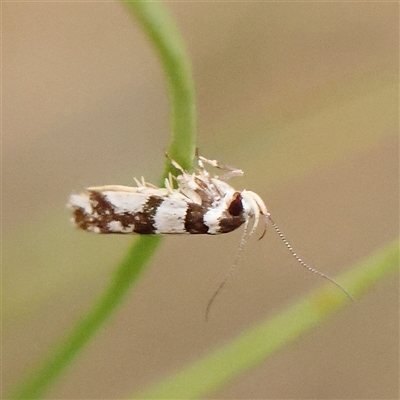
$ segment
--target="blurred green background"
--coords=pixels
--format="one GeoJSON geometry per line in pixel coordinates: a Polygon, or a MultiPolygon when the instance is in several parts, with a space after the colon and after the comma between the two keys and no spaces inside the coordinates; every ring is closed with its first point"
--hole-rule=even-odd
{"type": "MultiPolygon", "coordinates": [[[[399,5],[395,3],[171,3],[165,4],[179,26],[192,59],[198,99],[198,144],[201,154],[244,169],[246,175],[231,182],[236,188],[257,191],[297,252],[309,263],[332,277],[393,239],[399,231],[398,202],[398,53],[399,5]]],[[[3,274],[3,391],[7,391],[90,306],[108,282],[115,265],[134,237],[90,235],[72,228],[65,205],[69,193],[93,185],[134,183],[132,177],[144,175],[149,182],[157,182],[164,165],[164,154],[169,138],[169,110],[163,73],[153,50],[120,3],[6,3],[2,5],[3,39],[3,180],[3,274]]],[[[239,268],[217,300],[208,323],[203,322],[206,303],[235,257],[241,232],[215,237],[168,237],[124,306],[49,394],[49,398],[121,398],[165,376],[228,340],[265,315],[273,315],[310,288],[325,283],[296,265],[272,229],[260,243],[253,237],[247,244],[239,268]]],[[[212,398],[397,398],[399,389],[398,279],[385,282],[320,329],[248,373],[212,398]]]]}

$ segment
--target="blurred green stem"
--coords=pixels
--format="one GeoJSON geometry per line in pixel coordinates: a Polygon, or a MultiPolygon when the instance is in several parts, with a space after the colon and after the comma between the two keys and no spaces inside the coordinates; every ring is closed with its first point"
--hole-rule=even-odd
{"type": "MultiPolygon", "coordinates": [[[[332,284],[328,283],[299,299],[292,305],[281,311],[277,316],[261,321],[256,325],[247,329],[234,339],[190,365],[186,365],[184,369],[176,372],[147,390],[135,394],[130,398],[141,399],[195,399],[209,397],[213,391],[220,390],[235,378],[241,375],[263,362],[281,349],[286,348],[299,337],[322,323],[349,303],[348,298],[332,284]]],[[[399,270],[399,238],[392,242],[352,267],[349,271],[336,279],[357,298],[372,290],[373,286],[380,282],[394,272],[399,270]]],[[[354,303],[350,303],[350,307],[355,307],[354,303]]]]}
{"type": "MultiPolygon", "coordinates": [[[[195,151],[196,125],[195,91],[190,62],[186,54],[183,41],[173,21],[165,11],[163,6],[158,2],[144,2],[128,2],[124,3],[144,28],[146,35],[151,41],[159,56],[167,78],[171,106],[172,140],[168,148],[168,156],[178,162],[186,171],[191,169],[195,151]]],[[[166,159],[166,170],[170,170],[170,163],[166,159]]]]}
{"type": "MultiPolygon", "coordinates": [[[[195,103],[195,93],[190,64],[186,54],[182,40],[173,22],[162,5],[158,3],[138,2],[124,3],[128,9],[137,19],[152,43],[162,63],[167,79],[171,105],[172,137],[168,150],[169,156],[177,161],[186,169],[190,169],[194,155],[196,132],[195,103]]],[[[81,352],[121,303],[160,244],[162,238],[155,236],[141,236],[132,245],[125,256],[117,267],[114,276],[106,290],[94,304],[92,308],[76,325],[64,339],[41,364],[37,365],[32,375],[17,388],[11,397],[19,399],[32,399],[42,397],[51,384],[55,382],[75,357],[81,352]]],[[[168,162],[163,176],[166,177],[171,168],[168,162]]]]}

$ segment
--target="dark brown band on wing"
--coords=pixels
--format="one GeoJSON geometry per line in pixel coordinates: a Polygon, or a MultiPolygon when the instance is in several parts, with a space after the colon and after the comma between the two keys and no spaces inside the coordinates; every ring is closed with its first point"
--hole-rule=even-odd
{"type": "Polygon", "coordinates": [[[184,226],[186,231],[191,234],[206,234],[209,230],[208,226],[204,222],[204,216],[207,211],[206,207],[193,203],[189,203],[186,213],[184,226]]]}
{"type": "Polygon", "coordinates": [[[156,196],[150,196],[148,200],[143,207],[143,212],[138,212],[133,214],[134,224],[134,232],[141,234],[152,234],[156,233],[155,222],[155,216],[158,208],[163,201],[162,197],[156,196]]]}
{"type": "Polygon", "coordinates": [[[74,221],[78,228],[82,229],[83,230],[90,230],[89,227],[91,224],[90,220],[88,219],[88,215],[85,213],[83,208],[77,207],[73,209],[73,215],[74,221]]]}
{"type": "Polygon", "coordinates": [[[75,208],[73,213],[75,222],[78,227],[84,230],[95,231],[96,227],[101,234],[114,233],[125,233],[154,234],[156,230],[155,225],[155,215],[158,207],[163,201],[162,197],[156,196],[151,196],[143,206],[142,211],[133,213],[126,212],[122,213],[116,213],[114,205],[108,201],[106,196],[102,193],[97,191],[89,191],[89,198],[93,211],[89,214],[85,212],[83,208],[75,208]],[[121,232],[110,228],[112,222],[120,222],[123,229],[121,232]]]}
{"type": "Polygon", "coordinates": [[[244,217],[242,216],[229,216],[221,219],[219,223],[219,233],[228,233],[240,227],[245,221],[244,217]]]}

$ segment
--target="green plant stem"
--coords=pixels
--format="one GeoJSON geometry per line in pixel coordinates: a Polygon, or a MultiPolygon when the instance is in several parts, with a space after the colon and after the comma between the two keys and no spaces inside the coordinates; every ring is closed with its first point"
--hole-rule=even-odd
{"type": "MultiPolygon", "coordinates": [[[[186,54],[182,38],[173,21],[164,10],[164,6],[158,2],[139,1],[137,2],[123,2],[140,23],[156,49],[167,77],[171,108],[172,119],[171,117],[173,137],[168,150],[169,157],[179,162],[182,167],[187,170],[191,169],[195,151],[196,123],[195,93],[190,62],[186,54]]],[[[166,159],[166,170],[170,171],[170,163],[166,159]]]]}
{"type": "Polygon", "coordinates": [[[73,329],[65,338],[58,347],[57,346],[36,370],[30,379],[26,381],[12,398],[23,399],[32,399],[42,397],[46,389],[62,372],[99,330],[106,321],[121,302],[137,279],[143,268],[149,260],[158,246],[161,242],[160,237],[152,236],[142,236],[133,244],[119,265],[110,283],[108,288],[87,314],[81,318],[73,329]],[[134,262],[131,260],[134,256],[134,262]]]}
{"type": "MultiPolygon", "coordinates": [[[[188,366],[182,371],[174,374],[145,391],[135,394],[130,398],[141,399],[195,399],[209,396],[211,392],[221,389],[236,377],[261,363],[278,351],[288,345],[300,336],[323,322],[335,312],[347,305],[350,301],[333,285],[327,284],[297,301],[294,305],[289,307],[272,319],[268,319],[245,331],[226,345],[188,366]]],[[[371,290],[373,286],[395,271],[399,270],[399,239],[396,240],[378,251],[356,265],[348,272],[337,278],[340,283],[349,290],[351,294],[357,297],[371,290]]]]}
{"type": "MultiPolygon", "coordinates": [[[[125,256],[117,267],[115,274],[104,294],[95,302],[91,310],[84,316],[80,320],[58,347],[55,347],[48,357],[36,367],[32,375],[17,388],[12,398],[23,399],[41,398],[50,385],[54,382],[90,341],[122,302],[129,290],[136,281],[161,242],[161,238],[156,236],[141,236],[132,245],[125,256]]],[[[125,3],[131,13],[135,15],[159,55],[166,74],[172,109],[172,138],[168,150],[169,156],[175,159],[186,169],[190,169],[194,155],[196,131],[195,104],[194,86],[189,62],[185,52],[182,40],[173,22],[160,4],[141,2],[125,3]]],[[[171,169],[169,162],[164,173],[165,178],[171,169]]]]}

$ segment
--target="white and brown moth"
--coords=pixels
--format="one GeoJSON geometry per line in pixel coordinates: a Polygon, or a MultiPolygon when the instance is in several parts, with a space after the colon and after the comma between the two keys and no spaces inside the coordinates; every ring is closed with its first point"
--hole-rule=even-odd
{"type": "Polygon", "coordinates": [[[189,173],[183,170],[178,163],[171,159],[171,164],[181,172],[176,178],[171,175],[165,181],[165,188],[159,188],[145,181],[142,176],[141,182],[135,178],[137,186],[133,187],[110,185],[112,186],[90,187],[84,193],[70,195],[69,205],[73,210],[74,221],[79,228],[96,233],[167,234],[208,234],[213,235],[231,232],[244,224],[246,230],[250,221],[254,218],[253,232],[257,226],[261,215],[268,216],[266,206],[256,193],[247,190],[237,191],[225,181],[231,177],[243,175],[243,171],[227,166],[221,165],[217,161],[198,156],[199,170],[195,173],[189,173]],[[227,171],[223,177],[211,176],[204,167],[204,162],[227,171]],[[172,184],[175,178],[178,188],[172,184]]]}
{"type": "Polygon", "coordinates": [[[73,220],[78,228],[95,233],[110,234],[204,234],[216,235],[231,232],[244,225],[243,235],[235,261],[229,273],[211,298],[207,308],[207,314],[214,299],[224,285],[236,264],[247,237],[255,231],[261,218],[264,220],[264,237],[266,226],[270,222],[291,253],[302,266],[337,285],[348,297],[352,298],[348,292],[333,279],[303,262],[293,249],[271,217],[262,199],[254,192],[247,190],[238,191],[226,182],[229,178],[243,175],[243,171],[197,155],[198,170],[192,173],[186,172],[175,160],[170,160],[173,166],[181,173],[175,177],[170,174],[165,181],[165,188],[159,188],[145,181],[143,176],[140,181],[135,178],[136,187],[113,185],[87,188],[84,193],[70,195],[68,206],[73,210],[73,220]],[[211,176],[203,164],[208,164],[226,172],[221,176],[211,176]],[[247,226],[253,221],[250,233],[247,226]],[[178,188],[173,188],[175,179],[178,188]]]}

